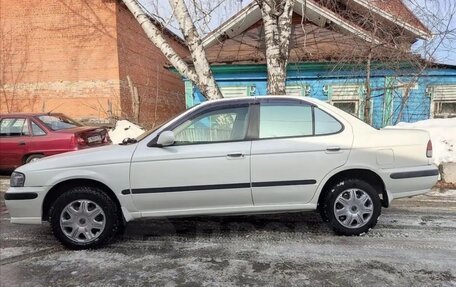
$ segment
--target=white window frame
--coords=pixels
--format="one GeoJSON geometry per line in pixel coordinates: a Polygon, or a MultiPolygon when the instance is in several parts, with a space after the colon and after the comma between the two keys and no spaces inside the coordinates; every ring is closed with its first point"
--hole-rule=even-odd
{"type": "Polygon", "coordinates": [[[362,84],[351,84],[337,84],[329,85],[324,87],[324,93],[328,94],[329,102],[332,105],[339,103],[355,103],[355,111],[354,115],[361,118],[363,114],[363,112],[360,106],[361,102],[361,96],[363,92],[363,88],[364,88],[362,84]]]}

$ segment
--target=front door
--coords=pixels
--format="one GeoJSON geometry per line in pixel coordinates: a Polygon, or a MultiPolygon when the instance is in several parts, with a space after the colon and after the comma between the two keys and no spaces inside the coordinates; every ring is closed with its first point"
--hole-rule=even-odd
{"type": "Polygon", "coordinates": [[[259,107],[259,127],[258,140],[252,141],[251,165],[252,173],[251,177],[253,198],[255,206],[272,205],[304,204],[310,202],[324,176],[337,167],[343,165],[347,160],[352,142],[351,128],[348,127],[344,129],[342,124],[327,113],[312,105],[299,100],[278,100],[273,101],[263,101],[259,107]]]}
{"type": "Polygon", "coordinates": [[[146,142],[140,142],[132,158],[130,179],[132,197],[137,208],[141,211],[143,216],[152,216],[158,213],[163,214],[170,213],[174,215],[185,214],[228,212],[235,209],[253,206],[251,195],[250,180],[250,157],[251,141],[247,139],[247,132],[249,124],[249,105],[245,104],[240,105],[230,104],[230,106],[224,106],[191,114],[187,119],[182,120],[176,126],[165,128],[174,132],[176,141],[173,145],[164,147],[148,147],[146,142]]]}

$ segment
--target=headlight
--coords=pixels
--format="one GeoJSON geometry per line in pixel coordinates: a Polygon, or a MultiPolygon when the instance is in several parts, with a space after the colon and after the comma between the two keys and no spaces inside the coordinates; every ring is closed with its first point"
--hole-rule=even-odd
{"type": "Polygon", "coordinates": [[[17,172],[13,172],[11,175],[10,182],[10,186],[13,187],[23,187],[25,182],[25,176],[23,173],[17,172]]]}

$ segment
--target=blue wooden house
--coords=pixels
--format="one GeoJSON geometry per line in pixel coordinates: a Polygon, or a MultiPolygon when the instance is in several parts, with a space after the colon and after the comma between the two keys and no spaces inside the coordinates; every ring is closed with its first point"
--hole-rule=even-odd
{"type": "MultiPolygon", "coordinates": [[[[381,127],[402,121],[412,122],[429,118],[448,117],[456,117],[456,66],[429,64],[410,53],[410,46],[419,39],[429,39],[430,33],[426,28],[404,5],[400,0],[376,1],[381,5],[390,4],[378,7],[360,0],[352,1],[339,1],[345,3],[344,9],[350,11],[351,18],[347,19],[341,8],[324,5],[329,1],[317,0],[307,0],[303,2],[298,0],[294,9],[293,24],[287,78],[287,94],[304,97],[309,96],[328,102],[362,119],[368,118],[374,127],[381,127]],[[365,14],[373,15],[383,31],[394,31],[388,34],[375,34],[355,19],[361,19],[365,14]],[[369,85],[371,90],[369,101],[366,100],[366,88],[367,70],[370,70],[369,85]],[[370,115],[365,114],[364,104],[370,104],[370,115]],[[367,62],[368,51],[372,60],[367,62]]],[[[224,98],[266,95],[267,77],[263,37],[263,28],[260,10],[253,2],[204,38],[203,43],[217,82],[224,98]]],[[[186,106],[190,107],[206,100],[191,83],[186,79],[186,106]]]]}

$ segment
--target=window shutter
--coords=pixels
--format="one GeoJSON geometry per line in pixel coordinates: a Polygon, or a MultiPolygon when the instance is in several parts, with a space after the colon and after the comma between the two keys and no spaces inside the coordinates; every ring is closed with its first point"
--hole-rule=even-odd
{"type": "Polygon", "coordinates": [[[293,96],[302,97],[306,96],[310,96],[310,85],[305,85],[290,85],[286,86],[286,95],[293,96]]]}
{"type": "Polygon", "coordinates": [[[253,95],[255,91],[255,86],[226,86],[224,87],[220,87],[220,90],[224,98],[247,97],[253,95]]]}

